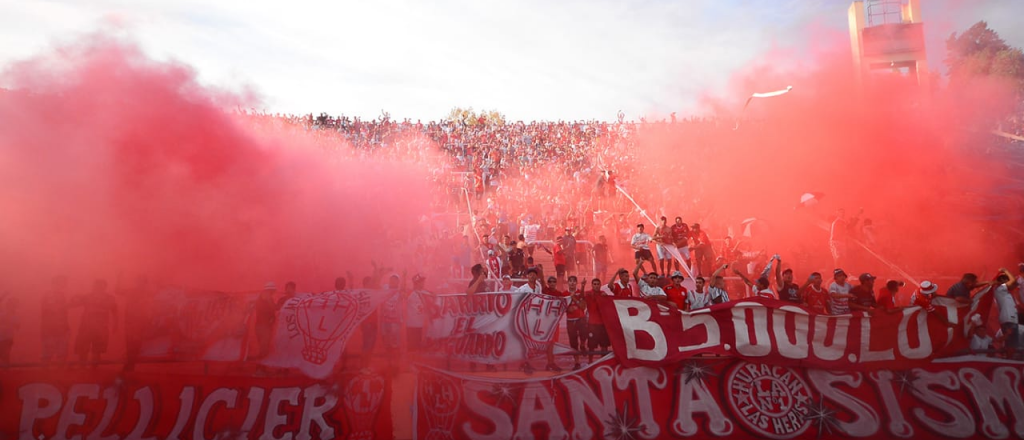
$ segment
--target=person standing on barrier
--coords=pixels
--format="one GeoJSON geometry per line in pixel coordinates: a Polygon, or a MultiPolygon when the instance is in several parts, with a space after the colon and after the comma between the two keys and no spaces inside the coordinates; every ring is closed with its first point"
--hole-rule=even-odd
{"type": "MultiPolygon", "coordinates": [[[[691,256],[689,243],[689,239],[691,234],[689,226],[684,222],[681,217],[675,217],[675,225],[672,225],[671,230],[675,246],[688,267],[691,267],[691,274],[693,274],[693,270],[691,264],[691,256]]],[[[675,270],[678,271],[681,269],[679,261],[673,261],[675,270]]]]}
{"type": "Polygon", "coordinates": [[[657,268],[652,254],[650,248],[651,236],[644,232],[644,224],[641,223],[636,225],[637,231],[632,237],[630,241],[630,244],[634,251],[634,255],[636,263],[642,271],[643,262],[650,262],[653,272],[657,273],[657,268]]]}
{"type": "Polygon", "coordinates": [[[715,261],[715,253],[710,239],[706,232],[702,230],[699,223],[694,223],[691,227],[691,236],[694,258],[693,266],[694,274],[699,274],[703,276],[710,272],[712,262],[715,261]]]}
{"type": "Polygon", "coordinates": [[[667,223],[667,217],[663,216],[659,218],[661,222],[656,228],[653,238],[656,244],[658,264],[661,274],[667,274],[672,266],[674,259],[668,247],[675,245],[675,241],[671,227],[667,223]]]}

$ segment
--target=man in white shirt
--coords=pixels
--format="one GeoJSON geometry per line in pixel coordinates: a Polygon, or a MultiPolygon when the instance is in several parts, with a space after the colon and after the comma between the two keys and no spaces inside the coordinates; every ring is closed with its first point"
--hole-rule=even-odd
{"type": "Polygon", "coordinates": [[[759,277],[756,281],[752,281],[741,272],[734,268],[733,270],[751,290],[751,296],[755,298],[759,298],[778,299],[774,291],[771,289],[768,277],[764,276],[759,277]]]}
{"type": "Polygon", "coordinates": [[[841,269],[834,269],[834,281],[830,284],[828,292],[829,292],[828,311],[831,315],[841,315],[850,313],[849,300],[855,297],[849,293],[853,286],[847,282],[848,275],[841,269]]]}
{"type": "Polygon", "coordinates": [[[542,289],[543,287],[539,281],[540,274],[538,268],[532,267],[526,270],[527,282],[517,288],[514,292],[517,293],[534,293],[538,294],[542,293],[542,289]]]}
{"type": "Polygon", "coordinates": [[[634,250],[635,261],[640,269],[642,270],[642,263],[645,261],[649,261],[652,268],[652,272],[657,273],[657,267],[650,249],[651,236],[644,232],[644,225],[641,223],[637,225],[637,231],[633,236],[631,240],[631,246],[634,250]]]}
{"type": "Polygon", "coordinates": [[[709,305],[711,301],[709,293],[705,291],[706,280],[702,277],[695,277],[695,290],[688,293],[686,297],[687,310],[692,311],[705,308],[709,305]]]}
{"type": "Polygon", "coordinates": [[[986,327],[982,325],[974,328],[972,336],[969,343],[969,349],[971,353],[985,353],[990,350],[994,338],[988,336],[988,332],[986,327]]]}
{"type": "Polygon", "coordinates": [[[1018,268],[1018,276],[1016,277],[1016,281],[1018,289],[1018,299],[1019,303],[1024,303],[1024,263],[1019,263],[1018,268]]]}
{"type": "Polygon", "coordinates": [[[1016,357],[1016,353],[1019,342],[1018,315],[1017,306],[1018,300],[1010,291],[1016,284],[1016,278],[1011,275],[1009,271],[1003,268],[1000,272],[996,279],[996,286],[994,292],[994,300],[998,306],[999,310],[999,320],[1002,333],[1005,339],[1004,345],[1008,358],[1012,359],[1016,357]]]}
{"type": "Polygon", "coordinates": [[[633,273],[640,291],[640,297],[645,298],[661,300],[667,300],[667,295],[663,289],[659,286],[657,273],[648,273],[643,277],[639,276],[638,269],[633,273]]]}

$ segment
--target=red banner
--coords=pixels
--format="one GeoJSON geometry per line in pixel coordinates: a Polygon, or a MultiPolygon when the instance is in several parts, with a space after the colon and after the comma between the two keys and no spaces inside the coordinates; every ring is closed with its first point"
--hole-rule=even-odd
{"type": "Polygon", "coordinates": [[[953,353],[965,347],[964,323],[970,308],[936,304],[930,311],[916,306],[889,313],[880,311],[868,315],[858,314],[833,316],[811,314],[806,309],[784,302],[767,299],[736,300],[689,313],[669,310],[650,300],[599,298],[599,307],[615,352],[623,364],[629,366],[658,366],[691,358],[700,354],[731,356],[778,365],[847,370],[870,368],[906,368],[926,364],[935,358],[953,353]]]}
{"type": "Polygon", "coordinates": [[[5,372],[0,382],[0,438],[39,439],[147,439],[326,439],[341,438],[370,440],[392,438],[390,411],[391,387],[383,376],[367,370],[359,374],[343,375],[325,383],[301,378],[257,378],[233,376],[200,376],[134,373],[119,375],[112,372],[68,372],[26,370],[5,372]]]}
{"type": "Polygon", "coordinates": [[[515,381],[458,375],[437,370],[423,371],[417,380],[416,434],[419,439],[639,439],[727,437],[731,439],[856,438],[991,438],[1024,437],[1024,407],[1021,364],[980,362],[936,363],[907,370],[877,370],[870,372],[844,372],[786,367],[731,358],[698,357],[666,368],[626,367],[611,357],[586,369],[561,376],[515,381]]]}

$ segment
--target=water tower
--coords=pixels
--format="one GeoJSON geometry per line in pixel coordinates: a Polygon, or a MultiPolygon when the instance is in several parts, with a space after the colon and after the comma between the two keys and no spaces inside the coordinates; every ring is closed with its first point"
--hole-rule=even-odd
{"type": "Polygon", "coordinates": [[[852,3],[848,12],[852,51],[854,64],[861,82],[873,74],[885,72],[901,74],[927,89],[928,75],[923,25],[921,21],[920,0],[859,0],[852,3]]]}

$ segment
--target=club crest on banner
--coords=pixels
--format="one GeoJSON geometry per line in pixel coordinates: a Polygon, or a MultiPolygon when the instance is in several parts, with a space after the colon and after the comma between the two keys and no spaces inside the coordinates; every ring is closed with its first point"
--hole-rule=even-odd
{"type": "Polygon", "coordinates": [[[454,427],[455,417],[460,407],[461,401],[461,387],[452,376],[430,373],[421,373],[419,380],[418,397],[419,409],[424,412],[427,423],[425,440],[450,440],[454,438],[452,432],[454,427]]]}
{"type": "Polygon", "coordinates": [[[331,291],[318,294],[305,294],[291,298],[284,303],[275,324],[273,344],[269,356],[261,361],[264,366],[296,368],[311,378],[324,379],[330,376],[339,360],[348,340],[363,321],[383,302],[393,296],[394,292],[368,290],[354,291],[331,291]]]}
{"type": "Polygon", "coordinates": [[[383,400],[386,388],[385,380],[381,375],[371,372],[364,372],[350,379],[344,388],[345,394],[343,401],[350,427],[350,432],[346,439],[353,440],[370,440],[375,438],[375,422],[383,400]]]}
{"type": "Polygon", "coordinates": [[[765,438],[780,439],[794,438],[807,430],[810,425],[810,419],[806,417],[811,398],[811,392],[806,382],[793,370],[783,367],[745,362],[738,362],[725,378],[726,399],[740,423],[754,433],[765,438]]]}
{"type": "Polygon", "coordinates": [[[542,294],[530,293],[525,295],[516,311],[515,322],[516,329],[525,345],[527,359],[544,353],[558,329],[559,322],[567,307],[567,298],[560,298],[542,294]]]}
{"type": "Polygon", "coordinates": [[[302,356],[306,361],[319,365],[323,364],[327,358],[327,352],[335,342],[342,338],[347,338],[355,327],[359,310],[359,304],[352,296],[340,292],[334,291],[301,299],[296,306],[296,312],[298,328],[303,338],[302,356]]]}

